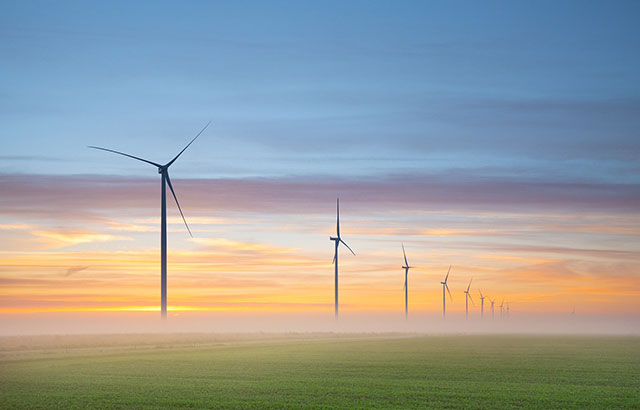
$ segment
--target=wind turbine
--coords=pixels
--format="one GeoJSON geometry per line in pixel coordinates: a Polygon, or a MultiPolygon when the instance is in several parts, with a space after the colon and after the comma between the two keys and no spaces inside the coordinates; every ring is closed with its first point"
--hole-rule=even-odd
{"type": "Polygon", "coordinates": [[[490,298],[491,306],[491,315],[493,321],[494,318],[494,308],[495,300],[491,299],[490,298]]]}
{"type": "Polygon", "coordinates": [[[465,316],[467,320],[468,318],[468,300],[471,299],[473,305],[475,306],[475,305],[471,296],[470,291],[469,293],[471,283],[473,278],[471,278],[471,279],[466,290],[464,291],[465,295],[465,316]]]}
{"type": "Polygon", "coordinates": [[[507,319],[509,319],[510,307],[509,303],[507,301],[506,314],[507,319]]]}
{"type": "Polygon", "coordinates": [[[446,307],[445,288],[449,295],[452,302],[452,297],[450,291],[448,287],[447,282],[451,267],[451,264],[446,275],[446,276],[443,282],[440,283],[443,285],[443,318],[447,317],[446,316],[446,307]]]}
{"type": "Polygon", "coordinates": [[[336,233],[336,237],[330,237],[330,240],[335,242],[335,252],[333,262],[335,266],[335,318],[337,321],[339,312],[338,309],[338,252],[339,244],[342,243],[355,257],[355,254],[351,248],[343,241],[340,235],[339,210],[339,197],[337,200],[337,218],[336,233]]]}
{"type": "Polygon", "coordinates": [[[193,142],[201,135],[211,122],[210,120],[183,149],[170,161],[163,165],[141,158],[121,152],[105,148],[94,146],[88,146],[91,148],[105,151],[121,155],[144,162],[157,167],[158,173],[161,174],[161,315],[162,319],[166,319],[167,313],[167,237],[166,204],[166,186],[168,185],[170,189],[181,215],[185,225],[190,235],[193,236],[187,224],[176,195],[169,176],[168,169],[193,142]]]}
{"type": "Polygon", "coordinates": [[[483,319],[484,303],[484,299],[487,297],[483,296],[483,295],[481,291],[479,291],[480,295],[481,305],[481,319],[483,319]]]}
{"type": "Polygon", "coordinates": [[[503,299],[500,305],[499,304],[500,312],[500,317],[502,320],[503,314],[504,298],[503,299]]]}
{"type": "Polygon", "coordinates": [[[404,256],[404,266],[401,267],[405,270],[405,280],[404,284],[405,298],[405,317],[408,318],[408,276],[409,270],[411,267],[408,263],[404,246],[402,243],[403,254],[404,256]]]}

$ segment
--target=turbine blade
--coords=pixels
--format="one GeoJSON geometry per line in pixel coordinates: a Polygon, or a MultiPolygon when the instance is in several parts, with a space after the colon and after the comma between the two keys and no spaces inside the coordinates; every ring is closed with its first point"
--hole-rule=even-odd
{"type": "Polygon", "coordinates": [[[402,243],[402,248],[404,257],[405,265],[406,266],[408,267],[409,266],[406,255],[405,249],[403,244],[402,243]]]}
{"type": "Polygon", "coordinates": [[[201,135],[210,124],[212,121],[211,119],[202,129],[176,156],[168,163],[167,163],[166,167],[168,167],[177,160],[180,155],[201,135]]]}
{"type": "Polygon", "coordinates": [[[450,297],[451,302],[452,300],[452,296],[447,284],[445,282],[445,287],[450,297]]]}
{"type": "Polygon", "coordinates": [[[471,295],[471,293],[468,293],[470,299],[472,303],[472,306],[476,306],[475,305],[474,301],[471,295]]]}
{"type": "Polygon", "coordinates": [[[340,238],[340,232],[339,215],[339,198],[337,198],[337,228],[336,226],[337,237],[340,238]]]}
{"type": "Polygon", "coordinates": [[[332,263],[333,264],[335,264],[336,260],[336,255],[337,257],[336,253],[334,253],[334,257],[332,263]]]}
{"type": "Polygon", "coordinates": [[[447,274],[445,278],[445,281],[444,281],[446,284],[451,268],[451,264],[448,270],[447,274]]]}
{"type": "Polygon", "coordinates": [[[355,254],[351,248],[340,238],[339,237],[339,241],[345,245],[351,252],[355,257],[355,254]]]}
{"type": "Polygon", "coordinates": [[[117,151],[105,148],[94,146],[87,146],[90,148],[115,153],[121,155],[138,160],[144,162],[148,163],[157,167],[161,167],[161,165],[151,161],[131,155],[117,151]]]}
{"type": "Polygon", "coordinates": [[[169,176],[168,170],[166,170],[166,180],[175,200],[181,215],[184,223],[191,237],[193,237],[192,233],[187,223],[179,203],[173,187],[169,176]]]}
{"type": "Polygon", "coordinates": [[[471,279],[468,286],[467,291],[468,292],[469,292],[470,286],[473,278],[471,278],[471,279]]]}

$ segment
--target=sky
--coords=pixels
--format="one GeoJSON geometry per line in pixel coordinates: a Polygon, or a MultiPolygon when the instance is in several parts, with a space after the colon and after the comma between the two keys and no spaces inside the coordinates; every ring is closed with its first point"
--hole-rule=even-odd
{"type": "Polygon", "coordinates": [[[568,315],[572,313],[640,318],[640,31],[638,2],[541,1],[537,2],[190,2],[0,2],[0,284],[0,321],[42,320],[50,315],[149,313],[155,317],[159,308],[159,226],[160,178],[153,166],[86,147],[94,144],[164,163],[174,157],[210,119],[213,123],[170,169],[174,187],[194,235],[191,239],[169,197],[169,310],[176,317],[193,312],[328,316],[333,315],[333,246],[328,237],[335,231],[335,200],[341,198],[341,234],[357,255],[340,251],[340,293],[342,314],[403,317],[402,242],[414,267],[409,276],[410,309],[415,315],[436,316],[441,310],[441,280],[451,264],[452,316],[464,315],[464,289],[473,277],[473,318],[478,318],[479,290],[494,300],[509,302],[512,314],[568,315]]]}

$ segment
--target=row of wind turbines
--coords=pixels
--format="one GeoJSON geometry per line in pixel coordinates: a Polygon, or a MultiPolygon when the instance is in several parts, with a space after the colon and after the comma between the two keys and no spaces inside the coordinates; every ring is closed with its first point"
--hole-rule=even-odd
{"type": "MultiPolygon", "coordinates": [[[[336,237],[330,237],[330,240],[335,242],[335,251],[333,261],[335,272],[335,318],[338,319],[339,315],[338,290],[338,253],[340,242],[355,256],[354,252],[344,241],[340,234],[340,203],[338,197],[336,212],[337,216],[336,233],[336,237]]],[[[401,269],[404,269],[404,283],[403,290],[405,294],[405,317],[408,318],[408,277],[409,271],[412,267],[408,262],[404,244],[402,244],[402,248],[404,260],[404,264],[401,269]]],[[[446,295],[445,290],[449,295],[450,301],[454,301],[448,286],[448,280],[451,269],[450,265],[445,278],[441,283],[443,292],[443,318],[446,318],[446,295]]],[[[469,300],[471,300],[472,305],[475,306],[470,290],[471,284],[473,279],[472,277],[465,291],[465,318],[468,319],[469,313],[469,300]]],[[[491,304],[491,318],[494,319],[495,315],[495,300],[483,295],[479,290],[481,303],[481,318],[484,318],[484,299],[488,298],[491,304]]],[[[500,316],[502,319],[504,311],[505,304],[504,298],[499,306],[500,310],[500,316]]],[[[510,310],[508,301],[506,304],[506,317],[508,318],[510,310]]]]}
{"type": "MultiPolygon", "coordinates": [[[[89,146],[89,148],[105,151],[128,157],[157,167],[157,171],[161,176],[161,284],[161,318],[166,320],[167,312],[167,227],[166,204],[166,189],[168,185],[189,235],[193,236],[182,211],[168,172],[169,168],[185,151],[207,128],[211,124],[210,120],[195,136],[175,157],[165,164],[161,164],[142,158],[111,149],[94,146],[89,146]]],[[[339,245],[343,244],[355,257],[355,253],[341,237],[340,224],[339,197],[337,203],[337,215],[336,236],[329,239],[335,243],[335,251],[333,261],[335,272],[335,318],[338,319],[339,314],[338,291],[338,284],[339,270],[338,265],[339,245]]],[[[405,314],[408,318],[408,274],[411,267],[408,263],[404,245],[402,245],[404,260],[405,281],[403,289],[405,293],[405,314]]],[[[440,283],[443,285],[443,318],[446,317],[446,304],[445,289],[453,300],[447,284],[451,266],[450,266],[444,281],[440,283]]],[[[471,280],[465,292],[466,306],[466,315],[468,319],[468,302],[469,298],[474,303],[470,293],[471,280]]],[[[481,317],[484,315],[484,297],[480,291],[481,303],[481,317]]],[[[494,300],[490,299],[491,303],[492,319],[494,316],[494,300]]],[[[504,303],[504,299],[500,305],[500,314],[502,318],[504,303]]],[[[509,303],[506,304],[507,318],[509,313],[509,303]]]]}

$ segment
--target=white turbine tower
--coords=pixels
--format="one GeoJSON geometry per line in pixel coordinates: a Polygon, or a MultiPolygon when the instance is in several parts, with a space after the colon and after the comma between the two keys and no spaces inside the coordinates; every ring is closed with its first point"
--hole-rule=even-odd
{"type": "Polygon", "coordinates": [[[484,297],[481,291],[479,291],[480,295],[481,305],[481,319],[483,319],[484,305],[484,300],[486,297],[485,295],[484,297]]]}
{"type": "Polygon", "coordinates": [[[159,174],[161,174],[161,315],[162,319],[166,319],[167,313],[167,241],[166,198],[166,186],[168,185],[171,192],[177,205],[185,225],[190,235],[192,235],[180,206],[169,176],[168,169],[193,142],[201,135],[211,122],[210,120],[195,137],[170,161],[163,165],[141,158],[121,152],[105,148],[94,146],[88,146],[91,148],[105,151],[121,155],[147,163],[156,167],[159,174]]]}
{"type": "Polygon", "coordinates": [[[465,316],[467,320],[468,318],[468,300],[471,299],[472,305],[475,306],[475,305],[470,293],[470,286],[473,278],[471,278],[471,279],[466,290],[464,291],[465,295],[465,316]]]}
{"type": "Polygon", "coordinates": [[[452,296],[447,284],[448,277],[451,269],[451,266],[450,266],[443,282],[440,283],[443,285],[443,318],[447,317],[446,316],[446,304],[445,289],[449,294],[451,302],[452,300],[452,296]]]}
{"type": "Polygon", "coordinates": [[[336,233],[336,237],[330,237],[330,240],[335,242],[335,252],[333,260],[333,263],[335,267],[335,318],[337,321],[339,315],[338,302],[338,252],[339,244],[342,243],[355,257],[355,254],[351,248],[343,241],[340,234],[339,211],[339,197],[337,200],[337,218],[336,233]]]}
{"type": "Polygon", "coordinates": [[[404,292],[405,290],[405,318],[408,318],[408,277],[409,269],[412,268],[408,263],[404,246],[402,243],[402,247],[404,259],[404,266],[401,267],[405,270],[404,292]]]}

